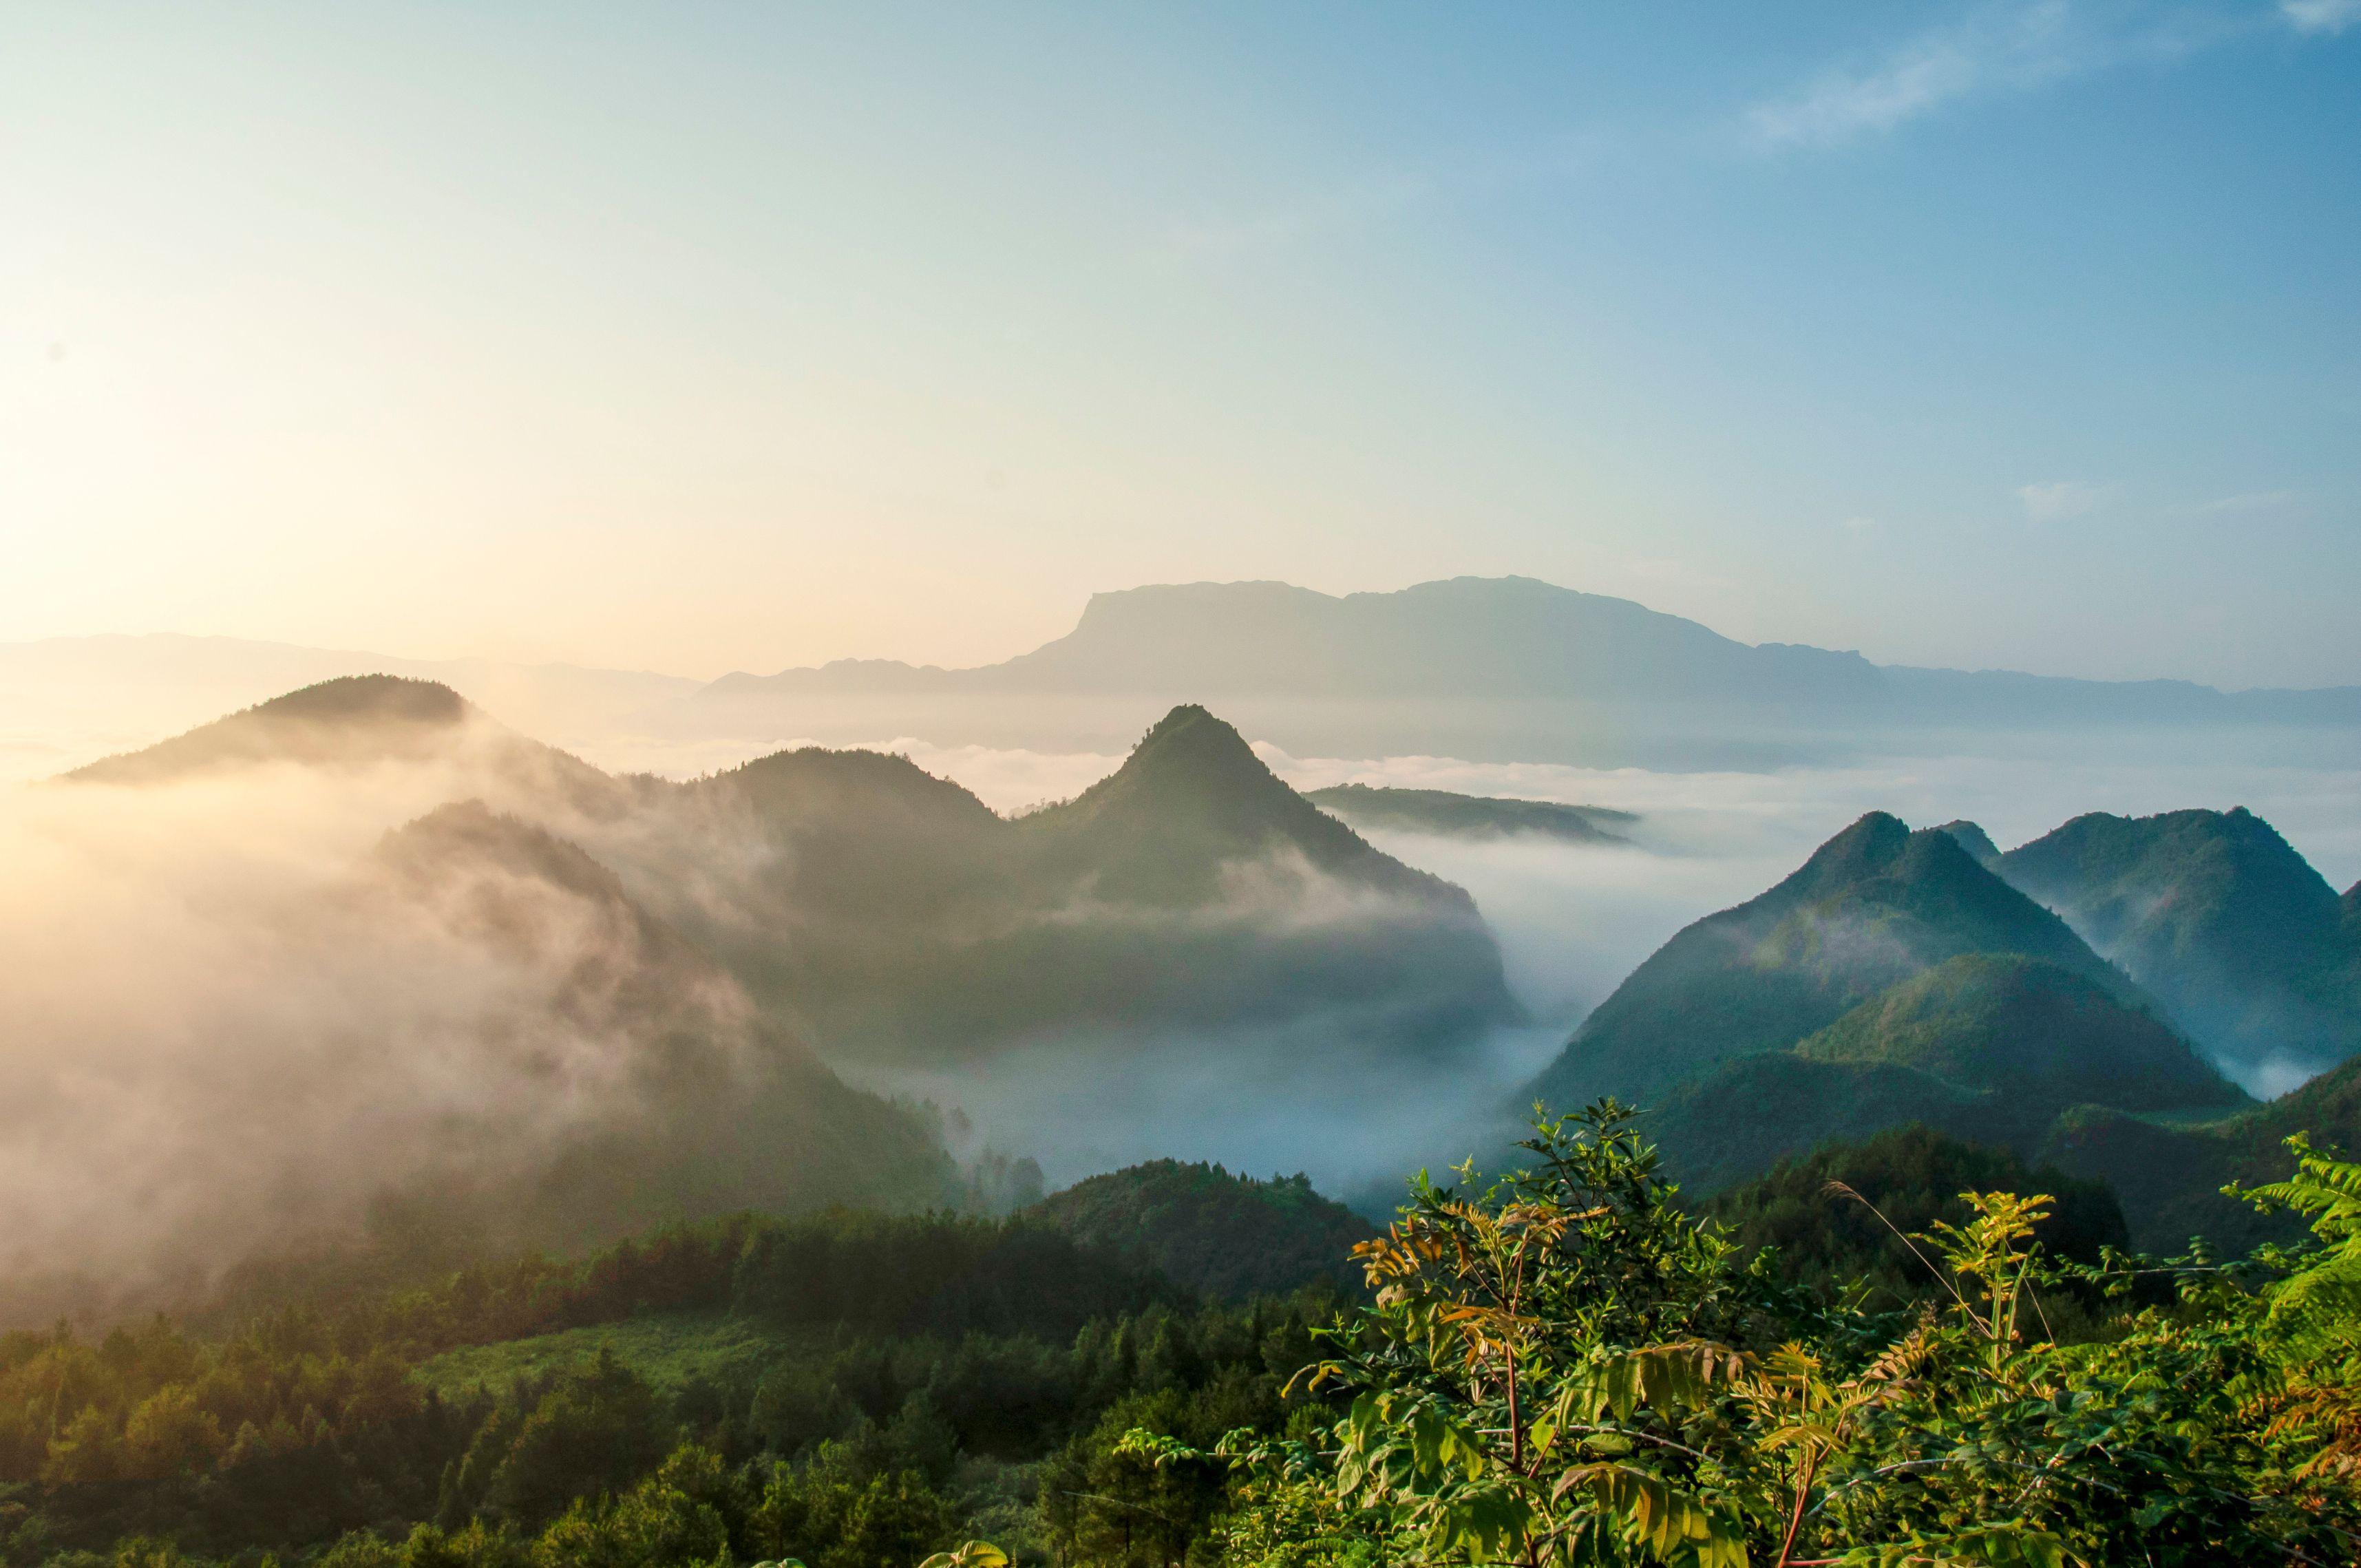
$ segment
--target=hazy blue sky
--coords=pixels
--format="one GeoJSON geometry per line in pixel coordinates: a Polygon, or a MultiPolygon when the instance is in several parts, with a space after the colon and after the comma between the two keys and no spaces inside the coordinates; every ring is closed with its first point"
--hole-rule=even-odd
{"type": "Polygon", "coordinates": [[[2215,5],[1387,6],[118,5],[18,2],[0,24],[0,640],[102,630],[219,631],[423,655],[495,653],[716,673],[862,654],[964,663],[1003,657],[1064,630],[1090,591],[1152,581],[1266,576],[1345,592],[1463,573],[1532,575],[1695,616],[1733,635],[1856,647],[1881,660],[2299,685],[2361,678],[2361,0],[2215,5]]]}

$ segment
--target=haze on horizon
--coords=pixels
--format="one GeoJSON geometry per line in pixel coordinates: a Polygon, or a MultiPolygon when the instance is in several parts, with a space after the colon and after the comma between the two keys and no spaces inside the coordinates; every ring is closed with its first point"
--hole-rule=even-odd
{"type": "Polygon", "coordinates": [[[1465,574],[1527,575],[1690,616],[1730,636],[1859,649],[1874,661],[2299,687],[2361,681],[2349,604],[2361,563],[2360,10],[2347,0],[2157,6],[2049,0],[1902,11],[1503,13],[1483,30],[1401,11],[1041,9],[1016,20],[939,5],[763,14],[708,5],[488,16],[405,5],[118,13],[35,4],[0,19],[0,639],[171,630],[430,657],[557,659],[706,676],[869,656],[957,665],[996,662],[1065,632],[1090,592],[1150,582],[1273,577],[1338,594],[1465,574]]]}

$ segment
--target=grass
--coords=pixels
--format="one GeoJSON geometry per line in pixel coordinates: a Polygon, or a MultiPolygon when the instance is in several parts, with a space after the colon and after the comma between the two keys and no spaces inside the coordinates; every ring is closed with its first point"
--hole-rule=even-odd
{"type": "Polygon", "coordinates": [[[673,1393],[698,1380],[739,1381],[809,1335],[796,1336],[747,1319],[723,1314],[664,1314],[450,1351],[423,1363],[412,1375],[416,1381],[447,1397],[480,1387],[498,1391],[527,1377],[542,1376],[591,1359],[602,1346],[659,1389],[673,1393]]]}

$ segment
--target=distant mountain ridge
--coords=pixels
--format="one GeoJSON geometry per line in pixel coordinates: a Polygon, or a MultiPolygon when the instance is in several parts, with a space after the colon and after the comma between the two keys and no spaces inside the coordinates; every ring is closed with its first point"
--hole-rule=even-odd
{"type": "Polygon", "coordinates": [[[1571,590],[1526,577],[1458,577],[1389,592],[1332,596],[1275,581],[1159,585],[1093,595],[1071,633],[998,664],[956,669],[856,659],[765,675],[730,674],[698,693],[700,705],[818,693],[917,694],[941,692],[1104,694],[1194,693],[1205,696],[1405,700],[1444,698],[1754,705],[1845,714],[1888,723],[2052,722],[2097,717],[2127,722],[2361,723],[2361,686],[2229,693],[2181,680],[2115,682],[1873,664],[1858,653],[1783,643],[1747,644],[1626,599],[1571,590]]]}

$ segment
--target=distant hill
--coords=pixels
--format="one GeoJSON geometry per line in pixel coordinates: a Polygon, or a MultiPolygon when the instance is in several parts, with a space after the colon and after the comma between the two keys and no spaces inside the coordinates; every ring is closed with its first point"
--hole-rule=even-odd
{"type": "Polygon", "coordinates": [[[2055,1199],[2037,1237],[2049,1255],[2095,1263],[2103,1245],[2128,1246],[2128,1229],[2115,1196],[2103,1182],[2076,1178],[2052,1166],[2034,1166],[2012,1151],[1963,1142],[1918,1124],[1890,1129],[1862,1141],[1831,1145],[1782,1162],[1765,1175],[1719,1193],[1704,1210],[1748,1253],[1773,1246],[1796,1277],[1819,1281],[1868,1280],[1890,1305],[1938,1296],[1940,1285],[1899,1235],[1926,1234],[1937,1221],[1963,1225],[1972,1215],[1960,1195],[1964,1191],[2048,1193],[2055,1199]],[[1839,1182],[1859,1196],[1829,1190],[1839,1182]]]}
{"type": "Polygon", "coordinates": [[[2001,852],[1983,828],[1977,823],[1963,818],[1938,825],[1935,830],[1951,835],[1979,864],[1990,869],[2001,859],[2001,852]]]}
{"type": "Polygon", "coordinates": [[[441,764],[466,771],[476,788],[496,787],[504,805],[555,804],[574,811],[609,817],[626,808],[634,790],[565,752],[509,729],[439,683],[384,674],[364,674],[326,680],[270,699],[138,751],[103,759],[63,774],[65,781],[84,785],[149,786],[225,776],[273,763],[323,770],[354,770],[376,766],[441,764]]]}
{"type": "Polygon", "coordinates": [[[2140,818],[2090,813],[1998,859],[1994,868],[2013,884],[2049,907],[2159,1000],[2176,1022],[2235,1071],[2313,1072],[2361,1052],[2361,936],[2349,925],[2347,903],[2267,822],[2240,807],[2230,811],[2189,810],[2140,818]]]}
{"type": "Polygon", "coordinates": [[[1234,1299],[1289,1292],[1314,1279],[1331,1279],[1352,1292],[1362,1289],[1362,1270],[1350,1259],[1352,1246],[1376,1234],[1376,1228],[1345,1206],[1318,1195],[1305,1176],[1260,1179],[1232,1174],[1221,1166],[1163,1159],[1087,1179],[1025,1211],[1023,1215],[1052,1223],[1086,1245],[1106,1249],[1148,1266],[1194,1289],[1234,1299]]]}
{"type": "Polygon", "coordinates": [[[417,660],[357,650],[334,650],[230,638],[156,633],[52,639],[0,644],[0,778],[51,776],[93,759],[133,748],[307,685],[347,676],[384,674],[440,683],[510,726],[575,749],[620,735],[645,734],[703,685],[700,681],[646,673],[478,659],[417,660]]]}
{"type": "Polygon", "coordinates": [[[1476,796],[1444,791],[1347,784],[1306,792],[1306,799],[1348,822],[1366,830],[1390,830],[1467,838],[1497,838],[1523,834],[1586,844],[1622,844],[1630,841],[1624,830],[1639,821],[1636,814],[1609,808],[1511,798],[1476,796]]]}
{"type": "Polygon", "coordinates": [[[97,784],[153,784],[269,762],[289,762],[315,766],[356,765],[386,761],[419,761],[445,750],[473,715],[456,692],[439,684],[381,674],[335,678],[286,694],[137,751],[93,762],[66,775],[76,782],[97,784]]]}
{"type": "Polygon", "coordinates": [[[1759,897],[1692,924],[1643,962],[1586,1021],[1556,1061],[1532,1085],[1532,1093],[1560,1106],[1580,1103],[1605,1092],[1643,1102],[1726,1059],[1792,1047],[1881,992],[1962,954],[2009,953],[2042,959],[2117,995],[2130,989],[2059,919],[1977,863],[1950,832],[1913,831],[1894,817],[1873,811],[1824,844],[1798,871],[1759,897]]]}

